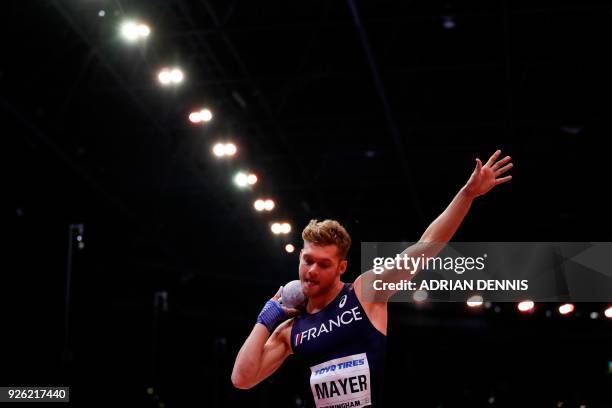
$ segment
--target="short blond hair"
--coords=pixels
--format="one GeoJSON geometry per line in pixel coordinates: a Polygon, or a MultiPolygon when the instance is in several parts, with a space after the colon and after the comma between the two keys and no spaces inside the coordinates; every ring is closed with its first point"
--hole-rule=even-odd
{"type": "Polygon", "coordinates": [[[302,232],[302,237],[304,241],[319,245],[336,245],[341,259],[346,258],[352,242],[350,236],[344,227],[340,223],[335,220],[328,219],[319,222],[317,219],[312,219],[302,232]]]}

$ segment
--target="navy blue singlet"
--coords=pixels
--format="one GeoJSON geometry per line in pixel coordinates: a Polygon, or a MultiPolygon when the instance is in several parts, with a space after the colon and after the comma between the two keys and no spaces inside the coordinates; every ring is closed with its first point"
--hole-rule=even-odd
{"type": "Polygon", "coordinates": [[[382,404],[382,394],[384,363],[386,351],[386,337],[372,325],[355,294],[352,284],[345,283],[343,288],[333,301],[320,311],[313,314],[303,313],[294,319],[291,335],[291,345],[294,353],[310,367],[310,385],[316,408],[339,408],[372,406],[377,407],[382,404]]]}

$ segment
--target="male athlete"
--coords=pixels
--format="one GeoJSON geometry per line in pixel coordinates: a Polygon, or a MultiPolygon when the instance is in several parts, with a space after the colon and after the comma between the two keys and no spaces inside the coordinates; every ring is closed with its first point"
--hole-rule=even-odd
{"type": "MultiPolygon", "coordinates": [[[[382,379],[386,347],[387,313],[387,300],[395,291],[382,292],[382,298],[373,301],[364,299],[362,288],[374,274],[370,270],[358,277],[353,284],[343,283],[340,279],[347,267],[346,257],[351,244],[351,237],[338,222],[331,220],[320,222],[312,219],[302,233],[304,244],[300,253],[299,276],[307,302],[302,312],[282,306],[279,302],[281,289],[267,302],[260,314],[254,327],[237,355],[231,378],[235,387],[242,389],[251,388],[275,372],[290,354],[300,355],[311,369],[310,384],[316,408],[328,407],[381,406],[382,379]]],[[[497,150],[484,166],[477,158],[475,168],[469,179],[442,214],[428,226],[417,244],[408,247],[401,255],[416,257],[424,253],[433,257],[452,237],[460,225],[475,198],[486,193],[496,186],[511,180],[512,176],[499,177],[513,167],[509,155],[498,161],[502,151],[497,150]]],[[[405,270],[393,270],[375,277],[386,282],[398,282],[403,279],[410,279],[415,275],[405,270]]]]}

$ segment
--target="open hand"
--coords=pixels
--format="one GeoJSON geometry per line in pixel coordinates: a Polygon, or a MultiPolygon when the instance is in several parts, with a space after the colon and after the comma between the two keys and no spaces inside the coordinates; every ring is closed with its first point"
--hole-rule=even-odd
{"type": "Polygon", "coordinates": [[[507,156],[498,161],[501,154],[501,150],[497,150],[489,159],[485,165],[483,166],[479,158],[476,159],[476,166],[468,181],[464,187],[464,190],[469,197],[474,198],[484,194],[491,190],[493,187],[511,180],[513,176],[507,176],[498,178],[513,167],[510,156],[507,156]]]}

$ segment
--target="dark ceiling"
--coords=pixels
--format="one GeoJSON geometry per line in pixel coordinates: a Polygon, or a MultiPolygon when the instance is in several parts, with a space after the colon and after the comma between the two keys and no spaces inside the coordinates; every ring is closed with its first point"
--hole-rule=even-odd
{"type": "Polygon", "coordinates": [[[586,191],[580,170],[592,154],[592,139],[605,137],[610,65],[606,50],[611,28],[610,6],[582,1],[553,6],[546,2],[382,2],[358,4],[364,31],[358,31],[348,6],[342,2],[308,2],[297,5],[284,2],[90,1],[7,2],[4,39],[11,50],[2,66],[3,117],[15,159],[16,206],[24,216],[84,223],[93,237],[97,227],[128,243],[131,251],[150,261],[153,255],[171,269],[181,266],[202,270],[213,254],[228,253],[239,246],[241,256],[275,264],[284,253],[267,228],[274,217],[293,222],[292,242],[298,242],[300,229],[311,218],[334,217],[345,223],[356,240],[415,240],[469,176],[475,157],[487,158],[497,147],[514,157],[514,181],[479,202],[458,237],[467,240],[593,240],[593,226],[586,224],[584,198],[598,192],[586,191]],[[154,31],[145,44],[127,45],[119,39],[117,27],[126,16],[148,21],[154,31]],[[175,63],[186,71],[186,82],[177,89],[162,89],[154,78],[159,67],[175,63]],[[254,169],[262,180],[252,192],[238,192],[230,182],[235,169],[254,169]],[[209,153],[213,142],[225,139],[236,141],[241,151],[231,163],[221,163],[209,153]],[[258,194],[273,196],[278,204],[273,217],[252,212],[251,202],[258,194]],[[190,110],[207,105],[216,115],[207,126],[191,126],[186,118],[190,110]],[[362,32],[373,57],[374,71],[365,53],[362,32]],[[443,23],[451,17],[456,27],[447,30],[443,23]]]}

